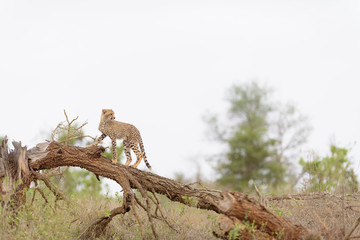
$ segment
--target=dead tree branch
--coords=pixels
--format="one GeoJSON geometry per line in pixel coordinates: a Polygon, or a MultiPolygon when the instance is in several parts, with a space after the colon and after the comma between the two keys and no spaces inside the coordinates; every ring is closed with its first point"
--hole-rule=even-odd
{"type": "Polygon", "coordinates": [[[51,137],[52,141],[57,141],[66,145],[68,145],[70,141],[75,140],[86,138],[90,138],[94,140],[96,139],[91,136],[87,135],[83,135],[82,128],[89,123],[86,121],[79,126],[76,122],[79,117],[73,118],[75,119],[69,120],[69,119],[65,110],[64,109],[64,113],[66,121],[60,122],[52,132],[51,137]]]}
{"type": "MultiPolygon", "coordinates": [[[[125,199],[130,199],[130,204],[121,206],[121,211],[115,211],[114,214],[122,214],[136,201],[131,200],[133,193],[132,189],[138,189],[145,202],[144,208],[149,209],[149,198],[145,191],[154,192],[164,195],[171,200],[203,209],[212,210],[220,214],[224,214],[234,223],[245,221],[254,222],[257,230],[261,236],[273,236],[277,234],[282,239],[300,239],[309,234],[307,230],[300,225],[296,225],[291,222],[272,213],[263,206],[259,204],[255,200],[240,192],[221,192],[204,189],[193,188],[187,185],[182,184],[167,178],[162,177],[155,174],[124,166],[120,164],[114,164],[108,159],[101,155],[104,150],[104,147],[95,147],[86,148],[71,146],[65,146],[55,142],[48,143],[45,152],[38,149],[44,149],[44,145],[36,146],[38,150],[30,151],[29,158],[29,166],[35,170],[49,169],[64,166],[75,166],[80,167],[99,175],[115,180],[123,189],[125,199]],[[189,204],[190,197],[193,201],[189,204]]],[[[149,221],[151,221],[151,215],[148,210],[149,221]]],[[[100,224],[108,222],[103,219],[100,224]]],[[[227,234],[225,230],[223,237],[227,234]]],[[[92,229],[97,228],[94,225],[92,229]]]]}
{"type": "Polygon", "coordinates": [[[359,225],[360,223],[360,217],[359,217],[353,227],[345,237],[344,240],[352,239],[351,238],[351,236],[352,234],[359,225]]]}
{"type": "Polygon", "coordinates": [[[42,180],[49,189],[55,196],[57,201],[58,200],[65,200],[69,205],[70,201],[67,196],[66,196],[53,185],[47,177],[35,171],[32,172],[36,179],[41,180],[42,180]]]}
{"type": "MultiPolygon", "coordinates": [[[[140,208],[146,212],[154,237],[157,238],[156,230],[152,218],[157,218],[159,210],[161,218],[165,220],[155,193],[164,195],[172,201],[176,201],[192,207],[210,210],[225,216],[218,220],[218,229],[213,233],[220,237],[226,238],[232,229],[237,228],[242,239],[267,239],[275,237],[279,239],[302,239],[309,235],[308,230],[272,213],[256,201],[245,194],[238,192],[222,191],[192,187],[152,173],[113,163],[102,155],[105,149],[99,145],[87,148],[63,145],[56,142],[48,142],[42,143],[20,155],[25,157],[20,161],[25,161],[27,165],[20,165],[8,160],[9,156],[14,159],[16,150],[9,153],[3,141],[0,151],[0,173],[6,172],[4,176],[10,172],[15,179],[21,177],[22,184],[13,189],[11,197],[17,202],[17,206],[24,204],[26,196],[22,190],[30,185],[31,181],[42,180],[57,198],[67,200],[66,196],[52,186],[46,175],[40,174],[41,170],[53,169],[70,166],[79,167],[92,172],[96,175],[102,176],[116,181],[123,188],[123,205],[112,210],[108,216],[104,216],[98,219],[83,232],[79,239],[87,239],[100,236],[115,215],[124,214],[131,210],[141,226],[141,221],[137,212],[140,208]],[[133,189],[137,189],[140,193],[141,198],[135,196],[133,189]],[[246,224],[252,224],[251,232],[246,228],[246,224]],[[155,204],[155,208],[151,208],[151,204],[155,204]]],[[[21,145],[14,144],[16,149],[21,149],[21,145]]]]}

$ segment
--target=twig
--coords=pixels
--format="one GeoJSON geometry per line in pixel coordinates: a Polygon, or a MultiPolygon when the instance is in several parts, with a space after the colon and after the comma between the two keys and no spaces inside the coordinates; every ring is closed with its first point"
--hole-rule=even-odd
{"type": "Polygon", "coordinates": [[[63,122],[60,122],[53,131],[51,135],[52,142],[53,141],[55,141],[55,135],[58,134],[58,129],[60,129],[63,124],[63,122]]]}
{"type": "MultiPolygon", "coordinates": [[[[154,237],[157,239],[157,234],[155,230],[155,228],[152,221],[152,217],[150,211],[150,207],[149,198],[144,189],[138,181],[131,175],[127,172],[125,172],[126,177],[127,176],[131,183],[135,185],[139,191],[141,195],[146,202],[146,210],[149,220],[154,237]]],[[[133,203],[133,208],[135,207],[135,203],[133,203]]],[[[134,214],[136,214],[135,208],[134,210],[134,214]]],[[[134,199],[134,195],[133,194],[132,199],[134,199]]],[[[135,202],[134,200],[131,201],[135,202]]],[[[136,215],[135,216],[136,218],[136,215]]]]}
{"type": "Polygon", "coordinates": [[[359,217],[356,222],[352,229],[350,231],[345,237],[344,240],[347,240],[353,238],[355,237],[350,237],[351,235],[359,225],[360,223],[360,217],[359,217]]]}
{"type": "Polygon", "coordinates": [[[68,124],[67,134],[65,142],[65,145],[68,145],[69,138],[70,136],[71,128],[71,124],[78,119],[78,116],[70,122],[69,121],[68,117],[65,110],[64,111],[64,115],[65,113],[66,120],[68,124]]]}
{"type": "Polygon", "coordinates": [[[360,238],[360,235],[356,235],[358,236],[352,236],[347,239],[353,239],[360,238]]]}
{"type": "Polygon", "coordinates": [[[360,212],[360,211],[354,209],[352,208],[356,208],[360,207],[360,205],[348,205],[350,206],[346,206],[345,209],[349,209],[356,212],[360,212]]]}
{"type": "Polygon", "coordinates": [[[56,200],[60,199],[65,200],[69,205],[70,201],[61,191],[60,191],[50,182],[48,178],[47,178],[41,174],[37,172],[33,171],[32,173],[34,174],[36,178],[43,181],[48,188],[52,191],[56,198],[56,200]]]}
{"type": "Polygon", "coordinates": [[[59,123],[53,131],[51,135],[51,137],[52,141],[56,141],[55,136],[59,134],[63,135],[62,136],[65,134],[65,139],[61,141],[60,142],[60,143],[64,143],[64,145],[68,145],[69,141],[79,139],[85,138],[87,137],[92,139],[95,140],[95,138],[89,135],[83,135],[81,131],[81,129],[89,123],[86,121],[79,126],[72,126],[75,121],[79,118],[78,116],[70,121],[66,112],[64,109],[64,113],[66,120],[59,123]]]}
{"type": "Polygon", "coordinates": [[[31,205],[32,205],[34,201],[36,192],[36,189],[34,189],[33,198],[32,196],[31,205]]]}
{"type": "MultiPolygon", "coordinates": [[[[166,219],[163,214],[159,204],[159,202],[156,196],[152,190],[153,196],[154,194],[155,199],[153,199],[149,194],[148,196],[151,201],[156,205],[155,215],[151,214],[151,218],[155,218],[156,219],[161,220],[167,224],[170,228],[178,233],[180,232],[174,228],[166,219]],[[162,216],[158,216],[156,213],[158,209],[159,210],[161,215],[162,216]]],[[[143,208],[144,211],[149,213],[150,211],[150,209],[148,209],[141,203],[139,199],[135,196],[135,199],[139,205],[143,208]]],[[[149,221],[151,222],[150,218],[149,221]]],[[[154,230],[155,232],[155,229],[154,230]]],[[[156,232],[155,233],[156,235],[156,232]]]]}
{"type": "Polygon", "coordinates": [[[84,126],[88,124],[88,123],[86,120],[83,124],[75,129],[73,130],[77,132],[77,131],[81,130],[84,126]]]}
{"type": "Polygon", "coordinates": [[[133,213],[140,227],[140,232],[143,240],[144,238],[145,240],[144,235],[142,225],[138,215],[137,214],[135,206],[135,194],[133,195],[132,196],[131,202],[133,213]]]}
{"type": "Polygon", "coordinates": [[[33,203],[35,198],[35,194],[37,190],[38,191],[45,201],[45,203],[48,203],[48,201],[44,193],[38,186],[37,180],[34,181],[35,183],[34,193],[31,201],[31,206],[33,203]]]}
{"type": "Polygon", "coordinates": [[[254,182],[254,187],[257,194],[259,198],[259,204],[264,207],[265,207],[266,202],[266,198],[263,197],[257,187],[255,183],[254,182]]]}
{"type": "Polygon", "coordinates": [[[329,234],[329,230],[324,222],[316,212],[314,210],[314,213],[316,216],[318,220],[324,228],[325,229],[327,234],[329,234]]]}
{"type": "Polygon", "coordinates": [[[159,210],[159,213],[160,211],[162,221],[163,221],[173,230],[178,233],[180,232],[168,222],[164,215],[160,206],[160,203],[153,189],[151,191],[156,201],[156,203],[153,198],[149,198],[155,203],[156,207],[155,214],[157,217],[157,210],[159,210]]]}
{"type": "Polygon", "coordinates": [[[153,234],[156,240],[157,239],[158,239],[157,235],[153,222],[152,217],[150,211],[150,204],[148,195],[146,195],[147,197],[145,199],[147,208],[146,210],[150,224],[153,234]]]}
{"type": "Polygon", "coordinates": [[[45,201],[45,203],[48,203],[48,201],[44,193],[40,188],[36,188],[36,191],[38,191],[45,201]]]}
{"type": "Polygon", "coordinates": [[[145,207],[141,202],[136,196],[135,194],[134,197],[138,205],[142,208],[143,208],[144,211],[146,211],[146,208],[145,207]]]}
{"type": "Polygon", "coordinates": [[[135,194],[134,193],[134,197],[138,205],[147,213],[150,224],[153,234],[156,240],[158,238],[157,235],[157,234],[154,227],[153,222],[152,220],[153,216],[150,212],[150,208],[149,199],[148,201],[149,197],[148,194],[145,199],[146,203],[146,207],[142,204],[140,200],[137,198],[135,194]]]}

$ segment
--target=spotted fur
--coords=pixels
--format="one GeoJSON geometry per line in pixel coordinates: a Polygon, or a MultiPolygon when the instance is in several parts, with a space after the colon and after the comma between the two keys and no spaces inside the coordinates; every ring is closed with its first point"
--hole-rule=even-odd
{"type": "Polygon", "coordinates": [[[113,110],[109,109],[103,109],[100,122],[98,129],[103,133],[91,146],[96,145],[103,140],[106,136],[110,137],[112,141],[113,151],[113,157],[112,161],[115,163],[117,158],[116,145],[116,139],[123,139],[123,144],[125,153],[127,160],[125,164],[128,167],[132,160],[130,149],[132,149],[135,154],[137,158],[135,164],[129,166],[136,168],[140,163],[143,158],[145,163],[150,170],[152,169],[147,159],[144,148],[142,140],[140,133],[136,127],[130,124],[125,123],[114,120],[115,116],[113,110]]]}

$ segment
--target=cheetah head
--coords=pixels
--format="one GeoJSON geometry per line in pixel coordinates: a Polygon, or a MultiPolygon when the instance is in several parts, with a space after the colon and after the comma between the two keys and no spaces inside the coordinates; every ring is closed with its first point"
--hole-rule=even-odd
{"type": "Polygon", "coordinates": [[[102,119],[105,120],[114,120],[115,118],[114,111],[111,109],[103,109],[102,112],[102,119]]]}

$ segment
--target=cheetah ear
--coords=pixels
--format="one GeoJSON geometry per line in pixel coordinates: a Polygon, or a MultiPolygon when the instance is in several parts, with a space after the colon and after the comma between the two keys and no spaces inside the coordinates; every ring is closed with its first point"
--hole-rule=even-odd
{"type": "Polygon", "coordinates": [[[106,112],[106,110],[104,109],[102,111],[104,115],[106,112]]]}

